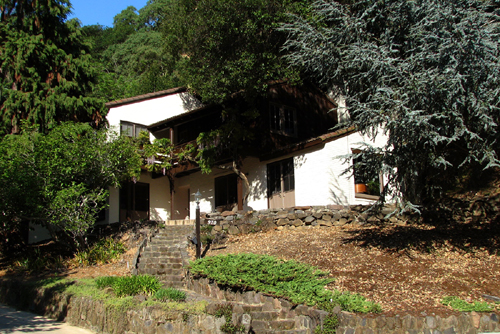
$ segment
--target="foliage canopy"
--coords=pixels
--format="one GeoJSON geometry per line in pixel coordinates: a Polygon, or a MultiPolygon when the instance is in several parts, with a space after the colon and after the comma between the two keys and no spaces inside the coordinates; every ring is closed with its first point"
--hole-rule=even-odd
{"type": "Polygon", "coordinates": [[[494,2],[473,0],[444,1],[432,0],[402,1],[396,0],[379,1],[365,0],[346,5],[331,1],[320,0],[313,6],[316,19],[313,23],[302,18],[281,28],[290,35],[286,45],[289,61],[326,87],[346,97],[351,122],[371,138],[384,133],[388,138],[387,145],[381,149],[367,147],[364,153],[370,162],[367,166],[374,170],[383,170],[389,177],[382,196],[382,201],[390,194],[403,199],[401,207],[415,209],[415,205],[429,205],[445,191],[453,188],[460,178],[498,165],[500,76],[499,55],[499,17],[494,2]]]}

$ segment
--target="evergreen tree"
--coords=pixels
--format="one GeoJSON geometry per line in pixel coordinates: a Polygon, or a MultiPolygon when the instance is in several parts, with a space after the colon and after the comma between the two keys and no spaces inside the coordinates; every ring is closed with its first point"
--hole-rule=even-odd
{"type": "Polygon", "coordinates": [[[58,122],[68,120],[84,122],[91,122],[96,125],[102,123],[104,106],[100,100],[86,96],[94,77],[90,64],[90,56],[76,20],[65,21],[71,8],[68,0],[49,0],[45,1],[27,0],[0,0],[0,110],[1,114],[0,135],[19,132],[20,120],[26,120],[31,124],[36,124],[44,132],[54,127],[58,122]]]}
{"type": "Polygon", "coordinates": [[[387,145],[381,149],[366,148],[366,167],[383,171],[389,177],[381,200],[393,190],[400,200],[403,209],[418,209],[415,205],[430,206],[448,190],[454,188],[460,180],[473,174],[480,175],[482,170],[498,166],[499,130],[500,113],[499,16],[493,3],[489,1],[467,0],[421,0],[409,1],[393,0],[377,1],[373,0],[357,1],[349,5],[322,0],[313,6],[317,16],[314,22],[296,18],[296,22],[284,26],[283,30],[289,34],[287,45],[290,61],[327,87],[346,97],[352,124],[356,125],[360,131],[373,137],[381,132],[389,137],[387,145]]]}

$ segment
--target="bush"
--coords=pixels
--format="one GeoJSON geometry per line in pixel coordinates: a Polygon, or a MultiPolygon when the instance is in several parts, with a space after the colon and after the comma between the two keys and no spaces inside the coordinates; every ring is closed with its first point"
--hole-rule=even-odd
{"type": "Polygon", "coordinates": [[[325,276],[329,273],[323,272],[312,266],[294,261],[285,261],[266,255],[244,254],[232,254],[223,256],[217,256],[200,259],[191,264],[191,273],[212,279],[218,283],[245,290],[251,289],[275,296],[289,299],[292,303],[312,305],[330,301],[336,305],[340,305],[343,309],[353,312],[377,312],[381,310],[380,306],[366,300],[360,295],[348,293],[344,294],[337,291],[332,292],[323,288],[334,280],[325,276]]]}
{"type": "Polygon", "coordinates": [[[164,302],[169,300],[174,301],[185,301],[186,299],[186,293],[182,291],[173,288],[169,288],[165,289],[158,289],[154,295],[154,299],[164,302]]]}
{"type": "Polygon", "coordinates": [[[87,250],[78,252],[75,256],[73,263],[78,266],[87,266],[99,264],[104,264],[109,263],[116,259],[125,252],[125,246],[121,242],[117,242],[111,237],[101,240],[87,250]]]}

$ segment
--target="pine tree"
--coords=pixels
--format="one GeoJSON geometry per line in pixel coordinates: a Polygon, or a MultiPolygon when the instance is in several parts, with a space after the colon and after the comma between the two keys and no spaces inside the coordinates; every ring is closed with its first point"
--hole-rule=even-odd
{"type": "Polygon", "coordinates": [[[91,122],[96,125],[102,122],[104,106],[100,100],[84,96],[90,91],[94,76],[90,64],[90,56],[79,27],[78,20],[65,21],[71,7],[68,0],[0,0],[0,110],[1,114],[0,135],[19,132],[21,120],[25,120],[30,124],[36,124],[43,133],[52,128],[59,122],[68,120],[84,122],[91,122]]]}

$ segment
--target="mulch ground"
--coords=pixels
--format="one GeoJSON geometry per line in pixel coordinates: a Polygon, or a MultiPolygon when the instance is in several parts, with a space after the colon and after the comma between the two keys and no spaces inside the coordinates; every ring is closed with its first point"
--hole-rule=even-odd
{"type": "MultiPolygon", "coordinates": [[[[422,225],[382,226],[313,227],[251,234],[231,237],[223,247],[214,246],[207,252],[207,256],[221,254],[247,252],[271,255],[287,260],[295,260],[311,264],[323,270],[327,270],[335,280],[328,288],[359,293],[368,299],[381,304],[385,315],[434,315],[446,316],[457,313],[440,303],[443,297],[454,295],[469,301],[484,301],[483,294],[500,296],[500,261],[499,252],[484,246],[478,247],[468,238],[467,247],[457,248],[458,244],[463,245],[463,241],[449,236],[446,240],[442,239],[444,232],[438,228],[422,225]]],[[[491,239],[490,231],[485,229],[483,238],[491,239]]],[[[484,244],[484,240],[478,240],[477,243],[484,244]]]]}

